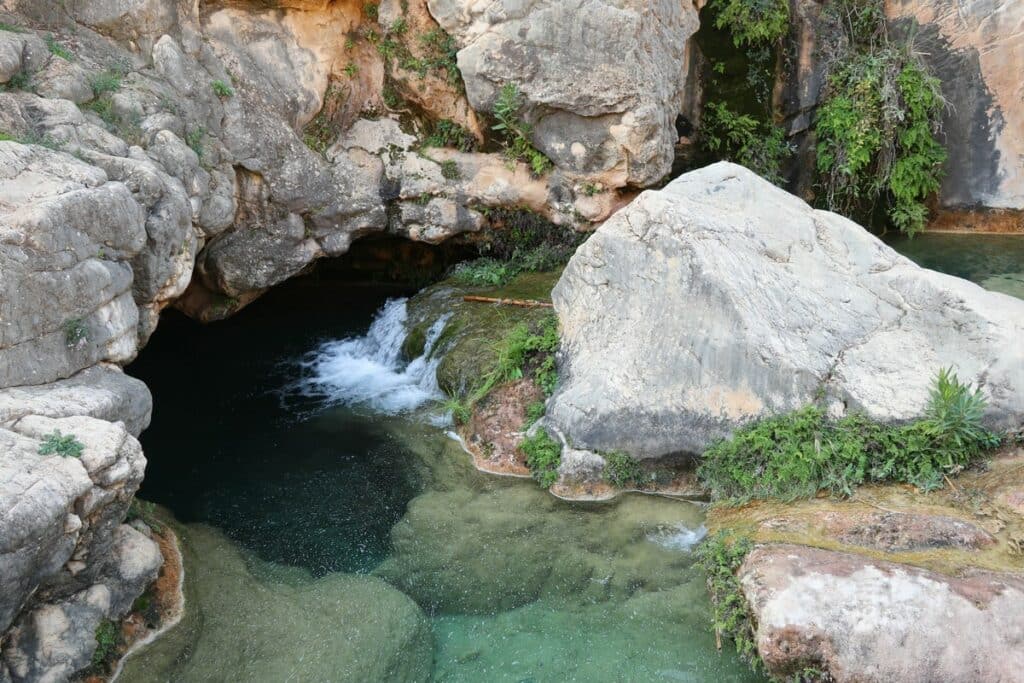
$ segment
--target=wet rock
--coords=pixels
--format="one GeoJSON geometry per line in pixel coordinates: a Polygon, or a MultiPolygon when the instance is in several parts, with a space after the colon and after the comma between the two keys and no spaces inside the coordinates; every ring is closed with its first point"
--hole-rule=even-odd
{"type": "Polygon", "coordinates": [[[860,515],[847,515],[840,513],[827,514],[824,520],[827,531],[843,543],[868,547],[890,552],[937,548],[951,548],[974,549],[993,544],[996,540],[984,530],[966,521],[942,515],[929,515],[895,512],[860,515]]]}
{"type": "Polygon", "coordinates": [[[648,191],[604,223],[573,257],[552,294],[562,328],[561,385],[549,403],[548,416],[575,447],[602,451],[623,450],[638,458],[704,451],[710,443],[750,420],[807,405],[821,392],[834,415],[857,411],[879,421],[910,420],[924,413],[933,379],[940,368],[952,367],[962,380],[979,385],[989,400],[985,421],[994,428],[1011,428],[1024,419],[1024,353],[1015,342],[1024,331],[1024,302],[917,266],[849,220],[811,207],[739,166],[721,163],[679,177],[661,191],[648,191]]]}
{"type": "Polygon", "coordinates": [[[977,571],[959,578],[844,553],[791,545],[762,545],[750,553],[737,574],[757,622],[757,646],[770,674],[785,677],[811,666],[827,673],[834,681],[1018,681],[1024,668],[1024,580],[1020,576],[977,571]]]}
{"type": "Polygon", "coordinates": [[[429,682],[433,660],[433,639],[429,624],[415,603],[377,577],[333,573],[315,580],[302,570],[266,564],[245,554],[218,532],[208,527],[196,526],[180,531],[187,564],[195,569],[186,583],[185,615],[179,625],[148,648],[144,662],[128,660],[121,681],[179,680],[217,680],[228,670],[246,680],[286,680],[289,676],[304,680],[327,680],[355,683],[366,681],[429,682]],[[299,650],[307,655],[297,659],[299,650]]]}

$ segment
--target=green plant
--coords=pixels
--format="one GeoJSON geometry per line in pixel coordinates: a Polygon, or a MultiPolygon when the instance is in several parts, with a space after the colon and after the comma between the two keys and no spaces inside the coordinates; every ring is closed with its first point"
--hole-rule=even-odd
{"type": "Polygon", "coordinates": [[[211,88],[216,95],[221,98],[229,98],[234,96],[234,90],[230,85],[222,80],[215,80],[211,82],[211,88]]]}
{"type": "Polygon", "coordinates": [[[701,137],[704,148],[718,157],[736,162],[747,167],[775,184],[782,184],[781,165],[793,152],[793,146],[787,141],[782,128],[766,123],[762,124],[752,117],[735,113],[723,102],[709,102],[705,108],[701,126],[701,137]]]}
{"type": "Polygon", "coordinates": [[[544,416],[547,407],[543,401],[537,401],[528,405],[526,409],[526,425],[527,427],[531,426],[544,416]]]}
{"type": "Polygon", "coordinates": [[[635,486],[640,485],[644,477],[644,471],[639,462],[626,453],[615,451],[603,454],[605,461],[605,466],[601,476],[610,484],[618,488],[624,488],[631,485],[635,486]]]}
{"type": "Polygon", "coordinates": [[[822,488],[836,495],[850,495],[855,487],[868,482],[894,481],[907,482],[927,491],[941,486],[943,475],[957,472],[987,450],[998,446],[1000,438],[982,426],[981,419],[986,403],[979,390],[972,391],[949,370],[939,372],[923,419],[904,425],[882,425],[855,413],[839,420],[830,420],[823,409],[814,405],[789,413],[768,418],[738,430],[731,438],[714,444],[704,455],[697,474],[714,499],[738,502],[754,498],[779,498],[785,500],[814,496],[822,488]]]}
{"type": "Polygon", "coordinates": [[[514,277],[512,267],[507,263],[491,258],[484,257],[474,260],[457,264],[451,272],[450,277],[459,284],[474,286],[498,286],[506,283],[514,277]]]}
{"type": "Polygon", "coordinates": [[[116,92],[120,89],[122,81],[122,74],[119,70],[111,68],[104,71],[91,77],[89,82],[95,97],[99,97],[105,94],[116,92]]]}
{"type": "Polygon", "coordinates": [[[60,43],[56,39],[52,34],[49,34],[44,38],[49,52],[55,56],[68,61],[73,61],[74,57],[72,53],[60,43]]]}
{"type": "Polygon", "coordinates": [[[38,450],[39,455],[59,454],[62,457],[80,457],[85,446],[72,434],[64,435],[59,430],[56,430],[46,435],[38,450]]]}
{"type": "Polygon", "coordinates": [[[345,66],[343,70],[346,75],[350,78],[354,78],[358,74],[359,70],[359,66],[354,62],[350,62],[345,66]]]}
{"type": "Polygon", "coordinates": [[[440,162],[442,176],[447,180],[457,180],[461,178],[461,173],[457,163],[453,160],[450,159],[440,162]]]}
{"type": "Polygon", "coordinates": [[[707,4],[716,12],[715,27],[728,30],[736,47],[752,46],[775,43],[785,36],[788,31],[790,13],[788,0],[712,0],[707,4]]]}
{"type": "Polygon", "coordinates": [[[476,143],[476,138],[466,129],[460,125],[448,119],[442,119],[432,125],[432,130],[423,141],[423,147],[452,147],[465,152],[475,151],[476,143]]]}
{"type": "Polygon", "coordinates": [[[4,22],[0,22],[0,31],[5,31],[15,33],[23,33],[26,31],[24,29],[18,26],[4,22]]]}
{"type": "Polygon", "coordinates": [[[538,481],[543,488],[550,488],[558,479],[558,468],[561,456],[561,445],[550,437],[544,429],[537,429],[536,433],[523,439],[519,447],[526,456],[526,463],[534,479],[538,481]]]}
{"type": "Polygon", "coordinates": [[[761,661],[757,653],[755,635],[755,622],[745,599],[736,573],[753,546],[751,539],[724,531],[704,540],[696,551],[697,561],[704,571],[712,606],[712,627],[716,634],[732,640],[738,654],[756,670],[760,667],[761,661]]]}
{"type": "Polygon", "coordinates": [[[199,159],[202,160],[204,155],[204,147],[203,143],[206,133],[206,129],[203,127],[197,127],[190,130],[186,133],[185,142],[196,154],[199,159]]]}
{"type": "Polygon", "coordinates": [[[104,665],[114,653],[118,640],[119,632],[116,624],[108,619],[103,619],[97,627],[95,634],[95,638],[97,643],[97,647],[93,654],[92,663],[93,667],[100,667],[104,665]]]}
{"type": "Polygon", "coordinates": [[[454,421],[458,424],[464,424],[468,423],[471,417],[471,408],[466,401],[456,396],[449,396],[442,404],[442,410],[445,412],[450,412],[454,421]]]}
{"type": "Polygon", "coordinates": [[[101,96],[80,106],[97,114],[104,123],[109,127],[113,126],[116,122],[117,118],[113,108],[113,101],[107,96],[101,96]]]}
{"type": "Polygon", "coordinates": [[[14,136],[5,132],[0,131],[0,141],[13,141],[17,142],[19,140],[14,136]]]}
{"type": "Polygon", "coordinates": [[[30,88],[31,78],[27,72],[23,71],[19,71],[13,75],[8,79],[7,83],[3,85],[4,90],[12,91],[17,90],[28,91],[30,88]]]}
{"type": "Polygon", "coordinates": [[[453,37],[440,28],[435,28],[420,36],[419,40],[426,52],[425,63],[428,68],[441,70],[445,73],[448,81],[454,85],[462,86],[461,73],[458,68],[457,61],[458,48],[453,37]]]}
{"type": "Polygon", "coordinates": [[[155,503],[142,500],[137,498],[133,498],[126,515],[126,521],[140,520],[155,531],[159,532],[163,526],[158,519],[155,503]]]}
{"type": "Polygon", "coordinates": [[[400,17],[392,22],[388,29],[388,33],[401,36],[401,35],[405,34],[408,28],[408,24],[404,18],[400,17]]]}
{"type": "Polygon", "coordinates": [[[341,87],[330,83],[325,91],[323,103],[319,112],[303,129],[303,142],[311,149],[323,155],[337,138],[339,129],[339,119],[345,102],[347,98],[347,91],[341,87]]]}
{"type": "Polygon", "coordinates": [[[847,37],[844,46],[826,60],[828,75],[824,97],[814,125],[817,134],[816,163],[825,207],[853,216],[868,216],[880,198],[887,200],[889,218],[896,227],[911,236],[924,227],[928,213],[926,199],[940,188],[947,153],[938,140],[945,103],[939,81],[929,74],[923,60],[908,47],[889,43],[881,0],[862,2],[839,0],[830,9],[830,15],[847,37]]]}
{"type": "Polygon", "coordinates": [[[66,321],[63,326],[65,337],[65,343],[68,348],[79,348],[88,341],[89,335],[88,329],[84,321],[80,318],[74,318],[66,321]]]}
{"type": "Polygon", "coordinates": [[[369,2],[365,3],[363,8],[365,13],[367,17],[376,21],[379,15],[379,7],[377,3],[369,2]]]}
{"type": "Polygon", "coordinates": [[[509,82],[502,87],[494,104],[494,114],[497,122],[491,129],[503,134],[506,158],[511,162],[520,161],[528,163],[534,176],[541,176],[553,167],[552,162],[532,145],[530,138],[533,127],[519,118],[519,111],[523,104],[523,98],[516,84],[509,82]]]}

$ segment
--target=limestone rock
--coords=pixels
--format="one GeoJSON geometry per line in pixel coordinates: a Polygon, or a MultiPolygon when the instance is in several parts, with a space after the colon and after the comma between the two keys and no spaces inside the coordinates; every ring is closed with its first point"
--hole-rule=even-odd
{"type": "Polygon", "coordinates": [[[1024,349],[1018,342],[1024,332],[1024,302],[914,265],[857,225],[837,215],[816,210],[741,167],[722,162],[680,177],[661,191],[647,191],[605,223],[574,255],[552,295],[562,327],[562,385],[549,404],[548,415],[574,447],[605,451],[624,450],[639,458],[679,453],[697,454],[747,421],[808,405],[822,390],[834,415],[857,410],[880,421],[910,420],[922,414],[937,370],[953,366],[961,380],[978,384],[990,401],[985,420],[994,428],[1012,428],[1024,420],[1024,349]]]}
{"type": "Polygon", "coordinates": [[[526,99],[525,118],[534,124],[534,143],[560,168],[580,175],[600,176],[616,187],[627,183],[642,186],[656,182],[670,171],[677,134],[674,121],[684,105],[685,94],[681,91],[689,69],[688,39],[698,28],[697,6],[692,1],[648,0],[576,0],[558,3],[512,0],[484,3],[473,0],[428,0],[429,11],[459,45],[458,63],[470,102],[477,111],[491,110],[499,90],[506,83],[515,83],[526,99]]]}
{"type": "Polygon", "coordinates": [[[115,543],[115,533],[143,476],[145,461],[138,443],[122,425],[86,417],[51,418],[31,415],[19,419],[8,429],[0,429],[0,511],[0,581],[5,588],[0,599],[0,630],[5,630],[28,598],[61,597],[96,582],[115,543]],[[38,453],[44,438],[56,431],[74,436],[84,447],[79,457],[38,453]]]}
{"type": "Polygon", "coordinates": [[[133,273],[127,262],[141,251],[145,243],[144,213],[124,184],[110,181],[102,170],[84,163],[66,154],[11,142],[0,142],[0,293],[0,386],[40,384],[70,375],[101,360],[126,362],[136,355],[138,310],[131,296],[133,273]]]}
{"type": "Polygon", "coordinates": [[[828,673],[834,681],[880,682],[897,680],[912,683],[932,681],[1021,681],[1024,668],[1024,580],[1019,576],[976,571],[960,579],[852,554],[786,544],[756,547],[746,558],[738,573],[744,594],[757,621],[757,646],[770,674],[784,677],[810,666],[828,673]]]}
{"type": "Polygon", "coordinates": [[[111,422],[121,421],[132,436],[138,437],[149,423],[152,410],[152,399],[149,391],[143,382],[127,375],[117,365],[101,364],[86,369],[69,378],[44,385],[0,388],[0,426],[8,427],[21,418],[31,414],[54,418],[83,415],[111,422]]]}

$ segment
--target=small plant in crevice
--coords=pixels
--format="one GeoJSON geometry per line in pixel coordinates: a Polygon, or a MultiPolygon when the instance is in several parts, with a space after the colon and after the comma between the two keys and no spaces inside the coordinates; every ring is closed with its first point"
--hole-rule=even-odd
{"type": "Polygon", "coordinates": [[[422,147],[448,147],[457,149],[464,152],[473,152],[476,148],[478,142],[471,132],[457,123],[448,119],[442,119],[430,125],[429,132],[422,142],[422,147]]]}
{"type": "Polygon", "coordinates": [[[204,147],[203,143],[207,130],[203,127],[197,127],[190,130],[186,133],[185,140],[188,147],[192,149],[202,162],[204,155],[204,147]]]}
{"type": "Polygon", "coordinates": [[[539,177],[553,168],[552,162],[542,153],[534,147],[531,141],[532,126],[521,119],[518,113],[523,105],[523,98],[516,84],[509,81],[500,90],[493,107],[494,115],[497,122],[491,129],[503,135],[506,159],[511,163],[521,161],[528,164],[533,175],[539,177]]]}
{"type": "Polygon", "coordinates": [[[123,73],[117,69],[111,68],[94,75],[88,80],[95,99],[107,94],[119,91],[122,83],[123,73]]]}
{"type": "Polygon", "coordinates": [[[697,475],[716,501],[742,502],[754,498],[777,498],[785,500],[814,497],[821,489],[836,495],[851,495],[854,488],[868,482],[907,482],[925,491],[941,488],[944,476],[960,471],[984,453],[1000,445],[1001,438],[984,427],[981,421],[987,402],[979,390],[973,390],[945,368],[936,377],[927,409],[922,419],[903,425],[882,425],[856,413],[833,421],[820,406],[811,405],[790,413],[770,417],[747,426],[705,451],[697,475]]]}
{"type": "Polygon", "coordinates": [[[0,91],[27,91],[31,90],[31,77],[26,71],[19,71],[11,76],[5,84],[0,85],[0,91]]]}
{"type": "Polygon", "coordinates": [[[126,521],[130,522],[135,520],[139,520],[143,522],[157,533],[161,532],[163,528],[162,524],[157,518],[156,506],[153,502],[142,500],[138,498],[133,498],[126,515],[126,521]]]}
{"type": "Polygon", "coordinates": [[[528,405],[526,409],[526,422],[524,426],[528,428],[534,424],[544,416],[546,412],[546,405],[544,401],[537,401],[528,405]]]}
{"type": "Polygon", "coordinates": [[[38,454],[43,455],[50,455],[55,454],[64,457],[80,457],[84,449],[84,445],[72,434],[64,435],[59,430],[55,430],[45,436],[38,449],[38,454]]]}
{"type": "Polygon", "coordinates": [[[783,180],[781,173],[782,164],[794,153],[793,145],[787,141],[781,127],[768,123],[763,123],[750,116],[734,113],[725,102],[710,102],[706,105],[701,125],[701,139],[704,149],[719,158],[729,160],[747,167],[771,182],[780,185],[783,180]]]}
{"type": "Polygon", "coordinates": [[[234,91],[230,84],[218,79],[211,82],[211,88],[215,94],[220,98],[229,98],[234,96],[234,91]]]}
{"type": "Polygon", "coordinates": [[[638,461],[627,453],[616,451],[601,454],[606,462],[602,474],[603,479],[617,488],[625,488],[629,486],[638,486],[642,484],[644,479],[644,470],[638,461]]]}
{"type": "Polygon", "coordinates": [[[78,349],[83,347],[89,340],[89,331],[83,319],[79,318],[74,318],[66,321],[63,326],[65,341],[65,345],[70,349],[78,349]]]}
{"type": "Polygon", "coordinates": [[[74,55],[58,41],[52,34],[48,34],[45,38],[45,42],[48,50],[51,54],[66,61],[74,61],[74,55]]]}
{"type": "Polygon", "coordinates": [[[359,72],[359,67],[357,63],[353,62],[349,62],[343,69],[344,72],[350,79],[355,77],[359,72]]]}
{"type": "Polygon", "coordinates": [[[712,608],[712,627],[717,636],[731,639],[737,652],[755,671],[763,666],[756,648],[756,627],[754,619],[742,591],[737,574],[742,563],[754,546],[749,538],[733,533],[723,531],[705,539],[696,550],[697,563],[704,571],[712,608]]]}
{"type": "Polygon", "coordinates": [[[558,479],[558,468],[561,456],[561,445],[556,441],[543,429],[537,429],[536,433],[523,439],[519,446],[520,450],[526,455],[526,463],[533,477],[545,489],[550,488],[558,479]]]}
{"type": "Polygon", "coordinates": [[[339,121],[349,90],[331,82],[326,88],[321,108],[314,117],[303,129],[303,141],[307,147],[320,154],[325,154],[338,137],[341,126],[339,121]]]}
{"type": "Polygon", "coordinates": [[[461,173],[458,164],[452,159],[441,161],[440,164],[442,175],[446,180],[457,180],[461,178],[461,173]]]}
{"type": "Polygon", "coordinates": [[[97,627],[94,635],[97,645],[92,658],[92,666],[97,668],[103,667],[115,652],[119,638],[119,630],[116,623],[108,619],[103,619],[97,627]]]}

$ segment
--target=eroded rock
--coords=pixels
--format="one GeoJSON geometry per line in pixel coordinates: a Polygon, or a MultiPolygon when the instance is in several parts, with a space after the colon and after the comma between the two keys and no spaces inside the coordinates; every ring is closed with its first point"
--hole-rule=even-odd
{"type": "Polygon", "coordinates": [[[858,411],[880,421],[910,420],[923,414],[937,370],[951,366],[962,380],[979,385],[989,401],[985,419],[993,428],[1012,428],[1024,420],[1024,351],[1016,341],[1024,332],[1024,302],[917,266],[847,219],[811,207],[739,166],[721,163],[679,177],[661,191],[647,191],[605,223],[575,254],[552,293],[562,328],[562,384],[549,404],[548,415],[575,447],[601,451],[624,450],[639,458],[704,451],[709,444],[750,420],[808,405],[822,392],[833,415],[858,411]]]}
{"type": "Polygon", "coordinates": [[[977,571],[958,578],[846,553],[782,544],[758,547],[749,554],[738,572],[743,592],[756,617],[758,651],[771,674],[782,676],[794,674],[809,666],[828,673],[834,681],[1019,681],[1024,670],[1024,580],[1019,576],[977,571]]]}

